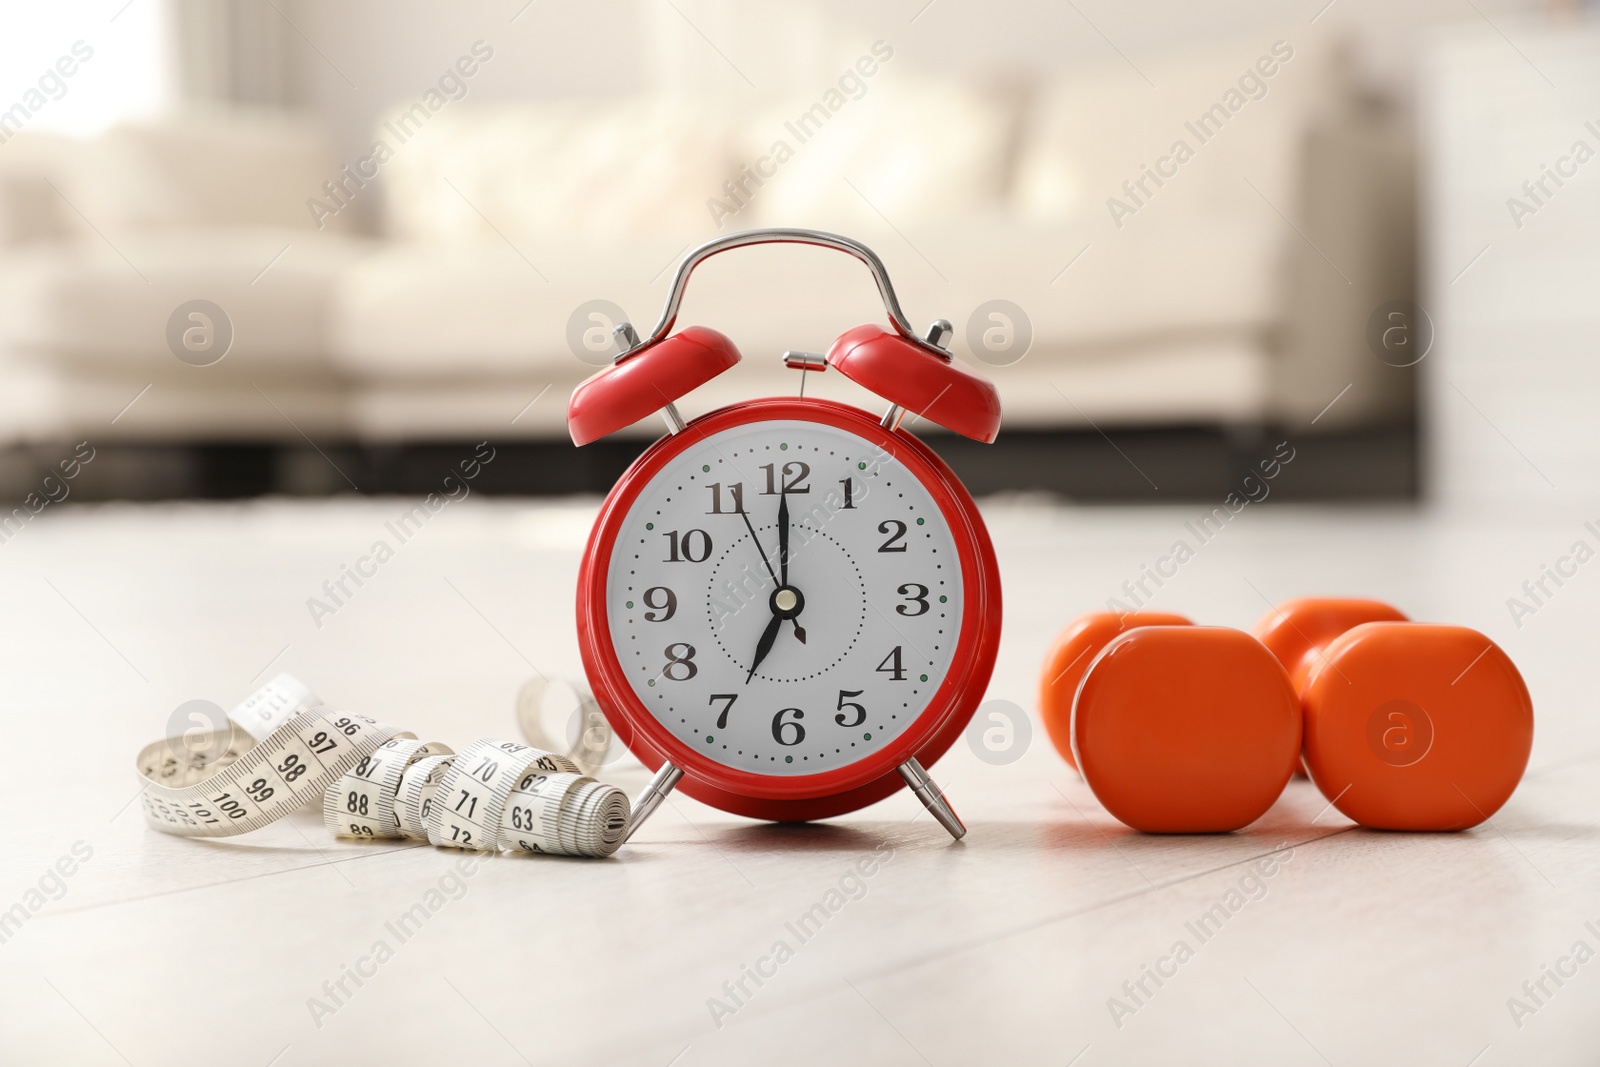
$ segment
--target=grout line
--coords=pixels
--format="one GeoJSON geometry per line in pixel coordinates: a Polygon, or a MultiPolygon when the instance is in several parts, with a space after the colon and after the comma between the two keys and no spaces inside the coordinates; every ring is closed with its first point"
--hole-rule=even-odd
{"type": "MultiPolygon", "coordinates": [[[[979,949],[1006,939],[1035,932],[1056,924],[1092,914],[1104,908],[1128,902],[1160,890],[1192,881],[1276,854],[1287,849],[1269,849],[1263,852],[1160,883],[1151,888],[1142,888],[1065,912],[1020,924],[1006,930],[895,958],[857,976],[862,981],[873,981],[906,970],[979,949]]],[[[756,1008],[752,1014],[761,1015],[793,1008],[833,995],[827,983],[819,983],[809,989],[756,1008]]],[[[1296,849],[1321,842],[1362,828],[1352,824],[1303,841],[1291,843],[1287,848],[1296,849]]]]}
{"type": "MultiPolygon", "coordinates": [[[[319,869],[327,866],[433,847],[424,841],[372,851],[365,855],[357,853],[331,860],[323,858],[316,862],[270,871],[265,871],[225,880],[163,890],[143,895],[88,904],[78,907],[54,908],[50,913],[53,917],[80,914],[108,907],[138,903],[179,894],[236,885],[261,879],[319,869]]],[[[362,847],[363,853],[371,846],[362,847]]]]}

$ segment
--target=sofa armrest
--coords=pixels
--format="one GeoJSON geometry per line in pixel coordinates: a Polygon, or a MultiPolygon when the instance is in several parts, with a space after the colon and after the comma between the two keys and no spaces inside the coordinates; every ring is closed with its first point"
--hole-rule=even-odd
{"type": "Polygon", "coordinates": [[[60,196],[42,173],[0,172],[0,246],[17,245],[42,240],[59,239],[70,235],[72,229],[62,210],[63,206],[60,196]]]}
{"type": "Polygon", "coordinates": [[[1305,427],[1315,418],[1317,430],[1409,422],[1415,410],[1415,369],[1381,362],[1367,342],[1367,320],[1387,301],[1416,299],[1415,149],[1411,138],[1398,116],[1372,105],[1353,105],[1317,119],[1304,133],[1299,226],[1306,239],[1293,238],[1287,265],[1284,328],[1276,346],[1270,389],[1270,408],[1285,425],[1305,427]]]}

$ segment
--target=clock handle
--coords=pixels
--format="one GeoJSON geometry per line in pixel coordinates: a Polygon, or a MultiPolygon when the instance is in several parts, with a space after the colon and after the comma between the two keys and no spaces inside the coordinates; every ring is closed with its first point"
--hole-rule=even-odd
{"type": "Polygon", "coordinates": [[[941,825],[958,841],[966,835],[966,828],[944,797],[943,793],[917,759],[913,757],[897,767],[901,776],[918,798],[941,825]]]}
{"type": "Polygon", "coordinates": [[[633,804],[632,813],[627,829],[622,839],[624,844],[650,816],[674,788],[683,775],[683,770],[669,762],[665,762],[633,804]]]}
{"type": "MultiPolygon", "coordinates": [[[[950,353],[918,335],[902,310],[883,262],[867,245],[848,237],[823,231],[793,228],[772,228],[736,232],[709,241],[691,251],[678,267],[659,321],[643,344],[651,344],[664,338],[675,324],[686,285],[694,269],[710,256],[735,248],[766,243],[804,244],[830,248],[847,253],[864,263],[872,273],[888,317],[895,331],[909,342],[946,362],[950,360],[950,353]]],[[[623,354],[640,344],[629,326],[630,336],[619,334],[618,339],[623,354]]]]}

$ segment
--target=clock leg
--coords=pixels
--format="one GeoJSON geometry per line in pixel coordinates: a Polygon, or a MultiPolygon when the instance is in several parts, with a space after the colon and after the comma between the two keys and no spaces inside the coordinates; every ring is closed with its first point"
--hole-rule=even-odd
{"type": "Polygon", "coordinates": [[[917,759],[913,758],[898,766],[898,771],[909,787],[940,824],[958,841],[967,833],[964,825],[944,797],[942,792],[917,759]]]}
{"type": "Polygon", "coordinates": [[[656,809],[673,789],[684,774],[682,770],[669,762],[662,765],[646,788],[634,802],[628,827],[623,839],[624,844],[656,809]]]}

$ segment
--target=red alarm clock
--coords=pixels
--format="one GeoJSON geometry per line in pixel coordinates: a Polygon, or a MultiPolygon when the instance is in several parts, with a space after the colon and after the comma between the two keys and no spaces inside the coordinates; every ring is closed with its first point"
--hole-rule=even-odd
{"type": "Polygon", "coordinates": [[[675,786],[704,803],[745,816],[786,822],[823,818],[855,810],[908,785],[955,838],[966,830],[925,770],[946,751],[969,722],[993,670],[1001,622],[1001,588],[992,544],[975,504],[951,469],[899,423],[907,411],[979,441],[993,442],[1001,425],[998,396],[990,383],[956,366],[943,346],[952,331],[942,319],[919,339],[902,313],[884,266],[871,249],[847,237],[787,228],[736,233],[701,245],[680,264],[659,323],[644,342],[626,322],[615,327],[622,354],[573,390],[568,429],[579,447],[660,411],[670,429],[627,469],[603,504],[582,557],[576,615],[584,664],[596,698],[623,742],[657,774],[635,805],[630,835],[675,786]],[[882,417],[839,402],[801,397],[766,398],[728,406],[685,423],[673,402],[741,360],[730,338],[699,325],[671,334],[690,273],[712,254],[762,242],[818,245],[850,253],[871,269],[893,329],[866,324],[845,332],[824,355],[785,353],[788,366],[816,372],[832,368],[889,402],[882,417]]]}

